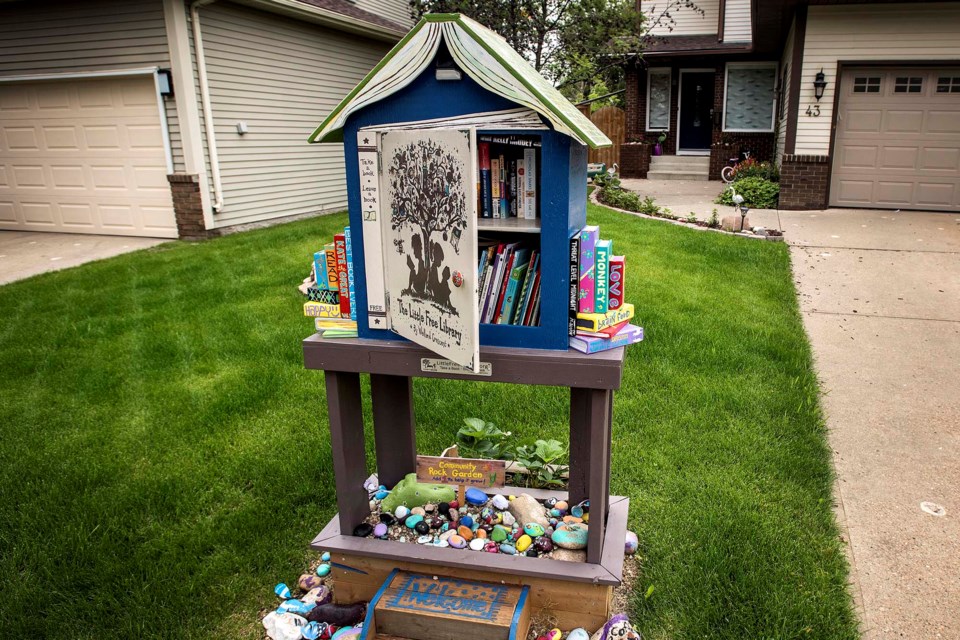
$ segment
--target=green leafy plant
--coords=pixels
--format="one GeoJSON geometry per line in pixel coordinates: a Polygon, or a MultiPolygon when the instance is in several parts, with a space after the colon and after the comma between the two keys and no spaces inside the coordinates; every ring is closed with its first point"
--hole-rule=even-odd
{"type": "MultiPolygon", "coordinates": [[[[531,446],[527,444],[516,449],[516,461],[527,469],[530,473],[525,476],[526,486],[534,488],[544,488],[562,486],[566,484],[563,478],[569,468],[566,463],[568,451],[558,440],[538,440],[531,446]]],[[[518,477],[525,474],[517,474],[518,477]]]]}
{"type": "Polygon", "coordinates": [[[748,158],[736,164],[733,171],[733,182],[744,178],[757,177],[775,182],[779,182],[780,177],[778,168],[773,164],[769,162],[759,162],[753,158],[748,158]]]}
{"type": "Polygon", "coordinates": [[[660,214],[660,207],[655,202],[653,197],[647,196],[642,202],[636,211],[648,215],[656,216],[660,214]]]}
{"type": "Polygon", "coordinates": [[[499,429],[496,425],[478,418],[464,418],[465,426],[461,427],[457,434],[458,445],[467,457],[511,460],[514,456],[513,448],[509,441],[512,434],[499,429]]]}
{"type": "Polygon", "coordinates": [[[695,213],[694,212],[690,212],[687,217],[686,220],[687,223],[694,224],[697,222],[697,218],[695,213]]]}
{"type": "Polygon", "coordinates": [[[719,228],[720,224],[718,210],[715,208],[713,208],[708,223],[708,227],[713,228],[719,228]]]}
{"type": "Polygon", "coordinates": [[[613,186],[602,188],[598,196],[600,201],[613,207],[633,211],[638,211],[640,207],[640,200],[638,194],[613,186]]]}
{"type": "Polygon", "coordinates": [[[714,202],[718,204],[733,206],[733,191],[744,197],[744,205],[753,208],[775,208],[778,204],[780,184],[760,177],[748,177],[732,182],[732,191],[728,184],[714,202]]]}
{"type": "Polygon", "coordinates": [[[608,170],[607,172],[594,176],[593,181],[594,185],[602,189],[611,188],[620,189],[620,179],[616,174],[608,170]]]}

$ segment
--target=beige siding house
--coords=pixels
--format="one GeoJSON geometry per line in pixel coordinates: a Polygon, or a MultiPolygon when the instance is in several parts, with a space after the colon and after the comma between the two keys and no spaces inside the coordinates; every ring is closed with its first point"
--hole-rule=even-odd
{"type": "Polygon", "coordinates": [[[314,127],[412,25],[405,0],[243,0],[124,0],[0,0],[0,229],[12,229],[166,237],[202,237],[234,225],[340,209],[346,205],[342,152],[337,145],[309,146],[305,141],[314,127]]]}
{"type": "Polygon", "coordinates": [[[701,163],[704,178],[716,179],[728,160],[746,155],[777,163],[781,169],[781,208],[862,207],[960,212],[960,2],[873,2],[861,0],[721,0],[717,3],[697,3],[707,16],[674,3],[675,29],[663,29],[628,71],[626,136],[636,143],[621,148],[623,174],[645,177],[650,173],[649,141],[666,133],[663,154],[679,156],[671,165],[687,176],[683,156],[710,156],[709,164],[701,163]]]}

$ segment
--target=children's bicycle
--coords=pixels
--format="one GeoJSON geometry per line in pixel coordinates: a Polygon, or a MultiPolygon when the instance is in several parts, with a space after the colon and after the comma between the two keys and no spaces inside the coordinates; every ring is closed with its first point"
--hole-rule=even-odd
{"type": "Polygon", "coordinates": [[[742,152],[738,157],[730,158],[727,165],[721,169],[721,179],[726,183],[732,183],[736,172],[737,165],[751,157],[751,152],[747,150],[742,152]]]}

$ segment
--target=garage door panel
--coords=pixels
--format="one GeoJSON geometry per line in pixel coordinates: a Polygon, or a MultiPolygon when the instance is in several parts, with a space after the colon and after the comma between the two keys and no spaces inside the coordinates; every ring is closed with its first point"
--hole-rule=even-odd
{"type": "Polygon", "coordinates": [[[906,68],[847,69],[841,79],[844,89],[841,93],[831,174],[830,205],[837,206],[928,209],[960,212],[960,93],[938,92],[937,78],[960,76],[960,69],[910,67],[906,68]],[[877,91],[856,90],[855,78],[877,78],[877,91]],[[903,90],[898,91],[898,80],[903,90]]]}
{"type": "Polygon", "coordinates": [[[166,158],[153,78],[147,76],[0,85],[0,162],[0,201],[4,208],[0,221],[4,228],[172,237],[177,235],[170,191],[166,178],[166,158]]]}

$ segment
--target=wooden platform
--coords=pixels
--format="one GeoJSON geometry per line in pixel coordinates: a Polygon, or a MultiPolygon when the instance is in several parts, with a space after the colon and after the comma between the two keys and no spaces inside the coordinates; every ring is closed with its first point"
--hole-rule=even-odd
{"type": "Polygon", "coordinates": [[[530,610],[528,596],[530,588],[460,579],[446,576],[426,575],[393,569],[370,602],[361,640],[386,637],[398,637],[413,640],[448,640],[454,638],[465,640],[525,640],[530,625],[530,610]]]}

